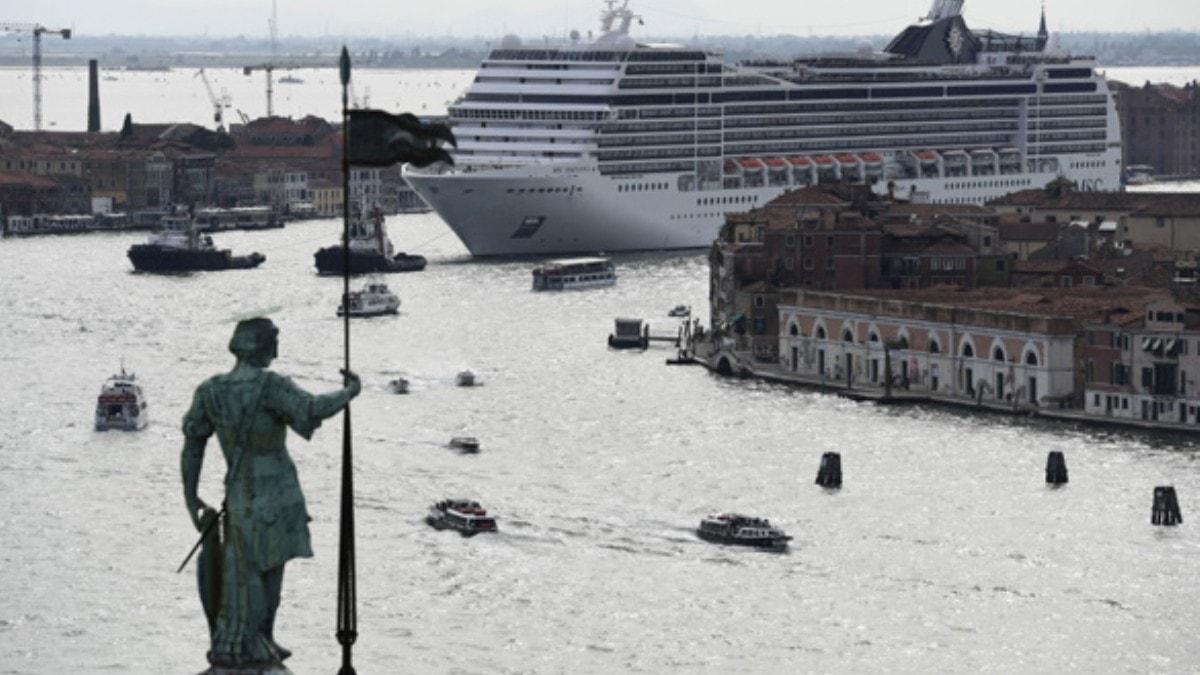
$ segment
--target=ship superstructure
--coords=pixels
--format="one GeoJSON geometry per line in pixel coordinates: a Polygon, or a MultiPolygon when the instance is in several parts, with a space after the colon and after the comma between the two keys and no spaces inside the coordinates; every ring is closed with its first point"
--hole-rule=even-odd
{"type": "Polygon", "coordinates": [[[925,202],[975,203],[1065,176],[1087,191],[1120,189],[1120,132],[1112,96],[1092,57],[1048,52],[1044,15],[1037,36],[1025,37],[969,28],[961,14],[962,0],[936,0],[926,17],[902,31],[882,52],[727,65],[718,54],[671,44],[638,43],[628,34],[632,22],[640,20],[625,3],[608,0],[598,39],[556,48],[525,48],[509,37],[484,60],[471,87],[448,111],[458,142],[454,166],[405,171],[407,180],[446,221],[475,256],[700,247],[712,243],[726,212],[747,210],[791,188],[837,181],[870,183],[877,192],[925,202]]]}

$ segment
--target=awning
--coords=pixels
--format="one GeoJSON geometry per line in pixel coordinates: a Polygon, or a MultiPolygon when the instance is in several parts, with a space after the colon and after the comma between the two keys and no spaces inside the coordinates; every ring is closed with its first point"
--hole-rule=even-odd
{"type": "Polygon", "coordinates": [[[1141,345],[1142,351],[1147,351],[1151,349],[1152,338],[1148,337],[1143,337],[1141,345]]]}
{"type": "Polygon", "coordinates": [[[1176,345],[1176,339],[1168,339],[1165,343],[1164,348],[1164,352],[1171,353],[1174,349],[1176,345]]]}

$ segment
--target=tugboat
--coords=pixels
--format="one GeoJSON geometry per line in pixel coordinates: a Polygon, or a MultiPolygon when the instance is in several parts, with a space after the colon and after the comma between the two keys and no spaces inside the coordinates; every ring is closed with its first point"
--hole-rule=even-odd
{"type": "MultiPolygon", "coordinates": [[[[349,270],[352,275],[377,272],[402,272],[423,270],[428,262],[423,256],[395,252],[386,232],[383,211],[377,206],[371,211],[369,219],[358,217],[350,224],[349,239],[349,270]]],[[[341,244],[320,249],[315,255],[316,266],[320,275],[339,275],[343,273],[343,249],[341,244]]]]}
{"type": "Polygon", "coordinates": [[[405,394],[409,393],[409,388],[410,384],[408,380],[402,377],[401,377],[389,382],[389,387],[394,394],[405,394]]]}
{"type": "Polygon", "coordinates": [[[235,256],[227,249],[216,249],[210,236],[199,233],[192,218],[188,216],[174,215],[164,217],[161,222],[161,230],[150,237],[146,244],[136,244],[129,249],[127,254],[136,270],[144,272],[173,272],[208,271],[255,268],[265,260],[265,256],[256,252],[246,256],[235,256]]]}
{"type": "Polygon", "coordinates": [[[450,447],[460,450],[464,454],[469,453],[471,454],[478,453],[480,448],[480,443],[475,437],[465,436],[451,438],[449,443],[450,447]]]}
{"type": "Polygon", "coordinates": [[[148,425],[147,403],[134,374],[127,374],[122,366],[121,372],[109,378],[104,384],[98,397],[95,415],[95,427],[97,431],[115,430],[136,431],[144,428],[148,425]]]}
{"type": "Polygon", "coordinates": [[[681,304],[676,306],[668,312],[668,317],[679,318],[687,318],[691,315],[690,307],[681,304]]]}
{"type": "Polygon", "coordinates": [[[471,536],[483,532],[497,532],[495,518],[487,515],[487,511],[476,501],[461,499],[447,499],[432,505],[426,519],[427,523],[438,530],[449,529],[458,531],[464,536],[471,536]]]}
{"type": "MultiPolygon", "coordinates": [[[[396,314],[401,303],[399,297],[392,293],[384,283],[372,283],[367,285],[360,291],[352,291],[349,296],[349,316],[354,317],[371,317],[389,314],[396,314]]],[[[343,305],[339,305],[337,312],[338,317],[344,316],[346,309],[343,305]]]]}
{"type": "Polygon", "coordinates": [[[741,545],[774,550],[782,550],[787,548],[789,542],[792,538],[776,527],[771,526],[768,520],[733,514],[711,515],[702,520],[697,530],[698,537],[707,541],[724,544],[741,545]]]}
{"type": "Polygon", "coordinates": [[[476,385],[476,378],[474,373],[469,370],[460,371],[456,376],[456,384],[461,387],[471,387],[476,385]]]}

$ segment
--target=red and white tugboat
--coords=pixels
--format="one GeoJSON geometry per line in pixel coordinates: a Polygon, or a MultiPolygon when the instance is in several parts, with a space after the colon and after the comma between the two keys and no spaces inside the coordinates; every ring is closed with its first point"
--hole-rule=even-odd
{"type": "Polygon", "coordinates": [[[97,403],[95,414],[95,427],[97,431],[115,430],[136,431],[144,428],[148,425],[147,403],[134,374],[127,374],[122,366],[121,372],[109,378],[102,387],[97,403]]]}
{"type": "Polygon", "coordinates": [[[496,518],[488,515],[486,510],[476,501],[461,499],[447,499],[432,505],[426,519],[427,523],[438,530],[449,529],[458,531],[464,536],[471,536],[483,532],[497,532],[496,518]]]}
{"type": "Polygon", "coordinates": [[[787,548],[789,542],[792,538],[776,527],[771,526],[768,520],[734,514],[721,514],[707,516],[701,522],[697,530],[698,537],[707,541],[724,544],[741,545],[774,550],[782,550],[787,548]]]}

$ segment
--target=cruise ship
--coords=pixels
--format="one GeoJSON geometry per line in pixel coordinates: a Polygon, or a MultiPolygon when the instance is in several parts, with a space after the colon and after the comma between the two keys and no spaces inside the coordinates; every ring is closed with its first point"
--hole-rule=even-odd
{"type": "Polygon", "coordinates": [[[469,88],[448,110],[458,142],[454,165],[405,170],[413,189],[445,220],[474,256],[602,252],[709,246],[728,212],[749,210],[792,188],[839,181],[867,183],[876,191],[919,202],[976,203],[1065,177],[1085,190],[1118,190],[1121,184],[1120,131],[1114,100],[1092,57],[1067,55],[1049,49],[1044,12],[1036,35],[1018,36],[969,28],[962,14],[963,0],[936,0],[926,16],[903,30],[883,51],[728,65],[719,54],[672,44],[641,43],[629,35],[633,22],[642,22],[625,0],[606,0],[599,36],[558,47],[525,48],[511,35],[487,56],[469,88]]]}

